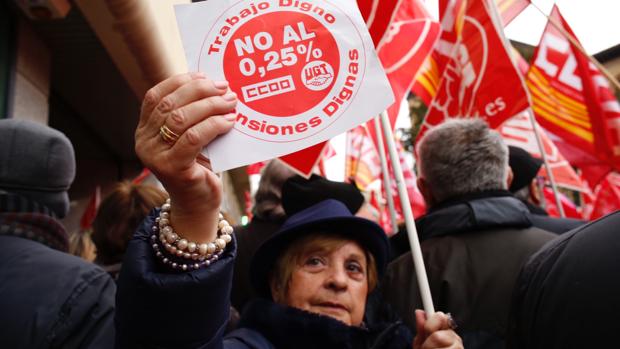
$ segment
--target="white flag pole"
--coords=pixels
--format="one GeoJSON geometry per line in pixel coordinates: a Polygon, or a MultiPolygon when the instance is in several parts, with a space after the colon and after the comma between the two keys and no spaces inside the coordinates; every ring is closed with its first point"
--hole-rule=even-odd
{"type": "MultiPolygon", "coordinates": [[[[557,187],[552,171],[548,162],[546,154],[538,126],[537,122],[535,121],[534,114],[530,107],[527,112],[529,116],[536,138],[537,142],[544,164],[546,171],[552,187],[557,208],[559,213],[562,218],[565,218],[564,210],[562,205],[557,187]]],[[[540,195],[544,196],[544,192],[540,195]]]]}
{"type": "Polygon", "coordinates": [[[390,159],[391,159],[399,195],[401,205],[404,216],[416,274],[421,297],[424,309],[427,315],[429,315],[435,312],[421,250],[411,206],[406,188],[404,177],[397,150],[387,113],[386,110],[380,114],[383,132],[388,148],[390,159]]]}
{"type": "Polygon", "coordinates": [[[396,213],[392,194],[391,181],[384,147],[383,138],[381,131],[381,126],[380,122],[379,117],[374,117],[374,123],[377,143],[378,151],[381,163],[382,172],[383,176],[383,185],[385,189],[385,192],[389,210],[393,234],[396,234],[398,231],[398,227],[396,219],[396,213]]]}

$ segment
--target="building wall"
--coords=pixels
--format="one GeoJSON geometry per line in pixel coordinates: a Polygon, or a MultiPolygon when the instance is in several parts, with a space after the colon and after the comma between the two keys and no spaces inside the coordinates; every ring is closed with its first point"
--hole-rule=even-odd
{"type": "Polygon", "coordinates": [[[9,117],[36,121],[48,125],[49,113],[51,52],[26,20],[19,17],[16,28],[15,70],[13,80],[12,93],[8,102],[9,117]]]}

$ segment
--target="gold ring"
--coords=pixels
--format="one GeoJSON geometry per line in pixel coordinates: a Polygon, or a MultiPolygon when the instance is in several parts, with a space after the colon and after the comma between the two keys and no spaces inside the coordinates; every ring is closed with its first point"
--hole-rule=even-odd
{"type": "Polygon", "coordinates": [[[163,141],[171,145],[174,145],[179,138],[179,135],[174,132],[170,130],[165,124],[160,127],[160,133],[159,133],[163,141]]]}

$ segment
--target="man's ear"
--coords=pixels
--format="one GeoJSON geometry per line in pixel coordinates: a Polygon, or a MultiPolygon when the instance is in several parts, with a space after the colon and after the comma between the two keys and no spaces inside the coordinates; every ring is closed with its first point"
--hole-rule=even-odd
{"type": "Polygon", "coordinates": [[[541,191],[536,180],[534,180],[529,184],[530,194],[530,201],[534,204],[538,206],[542,205],[541,204],[541,191]]]}
{"type": "Polygon", "coordinates": [[[514,178],[514,174],[511,167],[509,165],[507,168],[507,172],[506,181],[507,185],[506,188],[509,189],[512,183],[514,178]]]}
{"type": "Polygon", "coordinates": [[[421,177],[418,177],[416,182],[419,189],[424,199],[426,204],[428,207],[432,207],[434,203],[434,198],[431,191],[429,186],[428,183],[424,177],[420,176],[421,177]]]}

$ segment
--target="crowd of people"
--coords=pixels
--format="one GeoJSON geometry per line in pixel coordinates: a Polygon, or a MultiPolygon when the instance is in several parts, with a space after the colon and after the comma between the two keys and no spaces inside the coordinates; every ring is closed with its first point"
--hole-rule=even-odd
{"type": "Polygon", "coordinates": [[[451,119],[427,132],[418,145],[418,185],[429,211],[416,223],[436,313],[424,313],[406,231],[401,231],[389,238],[376,222],[377,216],[355,184],[331,181],[316,174],[306,180],[275,159],[264,168],[254,202],[252,219],[246,226],[233,226],[221,215],[222,182],[200,150],[233,127],[236,98],[225,81],[213,81],[200,74],[184,74],[165,79],[146,93],[136,133],[136,154],[157,177],[166,191],[144,184],[120,183],[103,199],[93,225],[92,240],[96,249],[82,248],[84,259],[69,253],[72,238],[60,222],[69,210],[68,191],[76,173],[72,143],[59,131],[30,121],[0,119],[0,343],[7,348],[468,348],[578,348],[613,347],[620,322],[616,318],[620,288],[620,241],[614,228],[620,217],[618,211],[595,222],[550,218],[539,206],[536,175],[542,163],[519,148],[507,147],[500,135],[478,119],[451,119]]]}

